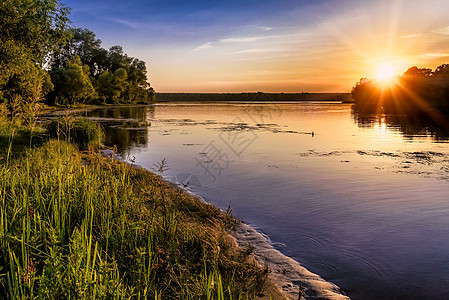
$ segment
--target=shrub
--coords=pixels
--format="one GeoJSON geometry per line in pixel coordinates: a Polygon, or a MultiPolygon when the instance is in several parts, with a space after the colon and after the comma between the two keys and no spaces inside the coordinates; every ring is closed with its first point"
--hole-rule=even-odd
{"type": "Polygon", "coordinates": [[[66,140],[76,144],[82,149],[86,149],[92,147],[99,147],[104,138],[104,131],[101,125],[93,121],[89,120],[85,118],[79,118],[63,117],[54,119],[47,125],[47,130],[51,137],[66,140]]]}

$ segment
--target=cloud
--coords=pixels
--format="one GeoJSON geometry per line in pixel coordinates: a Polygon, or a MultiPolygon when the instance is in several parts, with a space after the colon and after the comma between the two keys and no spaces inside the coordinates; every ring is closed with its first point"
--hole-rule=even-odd
{"type": "Polygon", "coordinates": [[[212,42],[207,42],[203,44],[194,49],[193,51],[198,51],[214,48],[214,43],[212,42]]]}
{"type": "Polygon", "coordinates": [[[434,53],[430,52],[432,53],[424,53],[423,56],[427,58],[438,58],[449,57],[449,53],[434,53]]]}
{"type": "Polygon", "coordinates": [[[143,24],[138,23],[119,18],[109,18],[110,21],[123,25],[129,27],[133,29],[137,29],[141,28],[143,24]]]}
{"type": "Polygon", "coordinates": [[[445,26],[447,27],[443,27],[438,29],[433,30],[434,33],[436,33],[444,35],[449,35],[449,26],[445,26]]]}
{"type": "Polygon", "coordinates": [[[210,41],[203,44],[194,49],[193,51],[197,51],[210,49],[214,48],[218,45],[232,44],[236,44],[251,43],[260,41],[265,39],[276,38],[281,36],[271,35],[269,36],[252,36],[244,37],[246,36],[236,37],[232,37],[220,39],[216,41],[212,42],[210,41]]]}
{"type": "MultiPolygon", "coordinates": [[[[259,42],[270,39],[275,39],[273,40],[285,38],[295,36],[290,34],[282,34],[280,35],[271,35],[249,36],[237,36],[219,39],[215,41],[210,41],[203,44],[194,49],[193,51],[205,50],[215,48],[220,45],[230,45],[249,44],[259,42]]],[[[244,49],[240,51],[235,51],[231,53],[253,53],[268,52],[277,51],[275,49],[250,48],[252,49],[244,49]]]]}
{"type": "Polygon", "coordinates": [[[266,37],[260,36],[257,36],[253,37],[235,37],[227,38],[219,40],[220,43],[245,43],[258,41],[265,38],[266,37]]]}
{"type": "Polygon", "coordinates": [[[423,35],[421,34],[407,34],[409,35],[404,35],[400,37],[403,39],[410,39],[420,37],[423,35]]]}
{"type": "Polygon", "coordinates": [[[254,48],[250,49],[246,49],[232,52],[234,54],[239,54],[256,53],[261,53],[274,52],[278,52],[279,50],[280,49],[268,48],[254,48]]]}

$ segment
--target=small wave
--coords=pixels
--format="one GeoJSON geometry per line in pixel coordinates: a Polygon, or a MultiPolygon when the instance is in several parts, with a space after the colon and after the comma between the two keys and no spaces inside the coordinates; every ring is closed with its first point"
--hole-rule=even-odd
{"type": "Polygon", "coordinates": [[[364,259],[353,253],[346,251],[341,251],[338,253],[350,259],[358,261],[359,263],[363,265],[369,270],[373,273],[379,278],[382,278],[382,276],[380,272],[375,266],[364,259]]]}

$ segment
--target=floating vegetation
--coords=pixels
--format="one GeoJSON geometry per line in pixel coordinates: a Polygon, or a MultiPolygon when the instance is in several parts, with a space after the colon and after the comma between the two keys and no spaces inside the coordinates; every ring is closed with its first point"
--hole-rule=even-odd
{"type": "MultiPolygon", "coordinates": [[[[382,159],[391,159],[391,167],[374,165],[375,169],[384,171],[389,170],[393,172],[400,173],[414,174],[425,177],[431,177],[445,180],[449,180],[449,156],[444,153],[432,151],[422,151],[410,152],[404,151],[390,152],[375,150],[338,151],[340,150],[326,151],[316,151],[312,149],[306,152],[297,153],[297,157],[328,157],[348,155],[352,155],[356,154],[359,156],[364,157],[364,156],[382,159]]],[[[340,162],[345,163],[350,163],[350,159],[341,159],[340,162]]],[[[372,161],[376,164],[378,161],[372,161]]]]}

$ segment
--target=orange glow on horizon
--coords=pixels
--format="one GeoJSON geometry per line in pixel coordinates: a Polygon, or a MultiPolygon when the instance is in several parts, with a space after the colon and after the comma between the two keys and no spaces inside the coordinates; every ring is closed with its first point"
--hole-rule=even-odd
{"type": "Polygon", "coordinates": [[[212,34],[192,41],[186,40],[179,44],[161,44],[154,47],[137,48],[133,55],[147,60],[149,68],[149,80],[157,92],[215,92],[219,93],[260,92],[286,93],[307,92],[350,92],[352,88],[361,77],[374,78],[387,86],[394,85],[394,77],[400,75],[412,66],[424,67],[433,69],[448,61],[449,53],[449,30],[446,13],[449,3],[443,5],[441,0],[429,14],[419,14],[432,6],[421,0],[411,6],[402,1],[382,1],[360,2],[352,8],[347,8],[322,20],[318,18],[316,22],[304,24],[298,21],[283,27],[282,22],[265,26],[234,26],[219,34],[212,34]]]}

